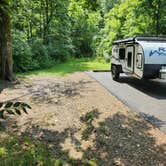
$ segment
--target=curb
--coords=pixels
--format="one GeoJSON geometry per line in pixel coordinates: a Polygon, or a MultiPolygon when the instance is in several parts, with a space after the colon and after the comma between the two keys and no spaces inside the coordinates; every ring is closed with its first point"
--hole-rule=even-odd
{"type": "Polygon", "coordinates": [[[93,70],[93,72],[111,72],[111,70],[93,70]]]}

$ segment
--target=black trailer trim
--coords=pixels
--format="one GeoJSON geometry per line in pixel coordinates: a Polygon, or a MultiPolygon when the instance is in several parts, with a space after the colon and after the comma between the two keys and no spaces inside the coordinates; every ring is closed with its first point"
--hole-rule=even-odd
{"type": "Polygon", "coordinates": [[[134,42],[135,41],[135,37],[133,37],[131,38],[121,39],[113,42],[113,44],[126,43],[130,42],[134,42]]]}
{"type": "Polygon", "coordinates": [[[143,78],[151,78],[151,79],[155,78],[159,78],[160,74],[160,68],[161,70],[162,66],[166,66],[166,64],[144,64],[143,74],[143,78]]]}
{"type": "Polygon", "coordinates": [[[132,44],[133,43],[137,43],[137,41],[153,41],[157,42],[155,41],[163,42],[161,41],[165,42],[166,41],[166,37],[162,37],[150,36],[137,36],[133,37],[124,39],[117,40],[113,42],[113,44],[126,43],[132,42],[130,43],[132,44]]]}

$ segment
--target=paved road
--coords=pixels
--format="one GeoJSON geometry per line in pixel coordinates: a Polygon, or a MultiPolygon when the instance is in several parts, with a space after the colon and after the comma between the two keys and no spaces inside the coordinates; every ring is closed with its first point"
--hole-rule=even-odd
{"type": "Polygon", "coordinates": [[[110,72],[87,72],[87,74],[94,78],[96,80],[101,84],[114,95],[127,105],[132,109],[138,112],[142,115],[149,121],[155,125],[159,128],[164,132],[166,133],[166,82],[164,81],[155,80],[145,81],[139,80],[135,78],[124,75],[122,76],[118,82],[112,80],[110,72]]]}

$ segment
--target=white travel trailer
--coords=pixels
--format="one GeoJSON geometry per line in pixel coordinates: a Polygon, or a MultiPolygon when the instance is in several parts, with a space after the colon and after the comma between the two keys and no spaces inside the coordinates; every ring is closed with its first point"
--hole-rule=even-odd
{"type": "Polygon", "coordinates": [[[112,53],[112,61],[111,70],[113,79],[115,80],[119,79],[120,73],[124,73],[135,76],[141,79],[143,78],[152,79],[157,78],[166,79],[166,38],[154,37],[132,37],[134,38],[129,38],[121,40],[115,41],[113,42],[112,53]]]}

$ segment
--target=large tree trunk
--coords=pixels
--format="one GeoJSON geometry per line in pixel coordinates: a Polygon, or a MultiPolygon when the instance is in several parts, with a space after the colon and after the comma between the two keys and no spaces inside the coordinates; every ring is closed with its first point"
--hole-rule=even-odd
{"type": "Polygon", "coordinates": [[[11,40],[11,21],[10,17],[8,13],[0,9],[0,77],[5,80],[12,81],[14,80],[13,69],[12,51],[11,40]]]}

